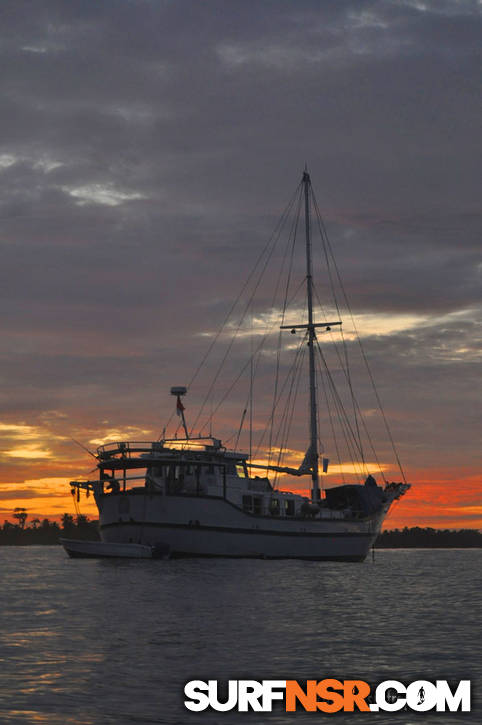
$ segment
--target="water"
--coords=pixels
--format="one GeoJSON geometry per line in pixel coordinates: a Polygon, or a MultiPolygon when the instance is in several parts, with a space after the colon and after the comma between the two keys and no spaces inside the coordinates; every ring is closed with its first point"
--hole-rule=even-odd
{"type": "MultiPolygon", "coordinates": [[[[330,717],[322,713],[284,713],[280,708],[271,713],[191,713],[183,707],[185,681],[193,679],[363,679],[372,683],[387,679],[472,680],[473,708],[472,713],[371,713],[370,723],[423,723],[481,723],[482,658],[480,648],[480,579],[482,550],[378,550],[375,563],[354,564],[281,561],[195,559],[170,561],[70,560],[60,547],[1,547],[0,723],[47,723],[51,725],[79,725],[153,723],[214,725],[223,722],[270,723],[316,722],[330,717]]],[[[366,722],[365,713],[333,715],[335,724],[366,722]]]]}

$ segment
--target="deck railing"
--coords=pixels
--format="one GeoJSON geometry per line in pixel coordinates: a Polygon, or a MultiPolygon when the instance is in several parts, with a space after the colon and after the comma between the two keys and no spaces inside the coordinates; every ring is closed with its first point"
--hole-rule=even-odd
{"type": "Polygon", "coordinates": [[[141,454],[149,454],[163,452],[167,453],[173,450],[178,451],[203,452],[208,451],[218,451],[222,450],[220,443],[217,439],[209,438],[202,438],[200,439],[171,439],[160,441],[117,441],[105,444],[97,448],[98,456],[102,459],[118,456],[130,458],[134,454],[137,456],[141,454]]]}

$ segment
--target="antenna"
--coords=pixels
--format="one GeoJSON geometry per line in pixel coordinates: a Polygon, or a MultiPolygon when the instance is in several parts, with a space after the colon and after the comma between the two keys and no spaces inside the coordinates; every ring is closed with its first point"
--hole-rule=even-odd
{"type": "Polygon", "coordinates": [[[85,451],[96,460],[99,460],[98,455],[95,454],[87,448],[87,447],[71,436],[71,440],[77,445],[85,451]]]}
{"type": "Polygon", "coordinates": [[[176,396],[177,400],[176,405],[176,412],[181,418],[186,438],[189,439],[188,429],[187,428],[184,413],[185,408],[182,403],[181,399],[187,392],[187,388],[184,386],[174,386],[170,389],[171,395],[176,396]]]}

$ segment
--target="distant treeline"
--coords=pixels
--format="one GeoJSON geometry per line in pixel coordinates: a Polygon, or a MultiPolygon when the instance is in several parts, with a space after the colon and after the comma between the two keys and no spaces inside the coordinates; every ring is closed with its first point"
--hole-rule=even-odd
{"type": "Polygon", "coordinates": [[[26,526],[25,510],[17,509],[14,517],[20,522],[16,524],[5,521],[0,530],[0,545],[54,545],[59,544],[59,537],[87,540],[99,540],[98,522],[89,520],[87,516],[81,515],[74,517],[67,513],[62,515],[60,524],[53,522],[46,518],[42,520],[34,519],[26,526]]]}
{"type": "Polygon", "coordinates": [[[416,527],[410,528],[406,527],[402,530],[397,529],[381,533],[375,543],[375,548],[473,548],[482,547],[482,532],[474,529],[450,530],[441,530],[437,529],[416,527]]]}

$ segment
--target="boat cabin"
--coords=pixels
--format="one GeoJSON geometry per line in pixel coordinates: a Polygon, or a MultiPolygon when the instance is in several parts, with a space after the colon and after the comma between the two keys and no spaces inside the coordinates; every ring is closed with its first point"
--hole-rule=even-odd
{"type": "Polygon", "coordinates": [[[267,477],[260,475],[251,475],[246,453],[226,450],[219,439],[209,437],[196,439],[168,439],[156,442],[119,442],[106,444],[97,449],[100,475],[97,496],[104,496],[121,494],[142,495],[147,492],[151,495],[221,497],[250,515],[286,518],[313,516],[316,512],[306,497],[290,492],[275,490],[267,477]]]}

